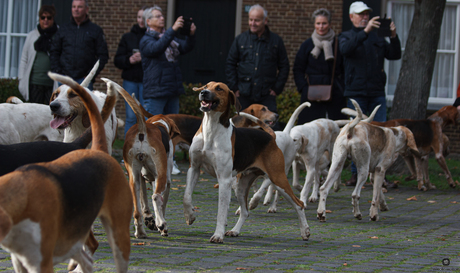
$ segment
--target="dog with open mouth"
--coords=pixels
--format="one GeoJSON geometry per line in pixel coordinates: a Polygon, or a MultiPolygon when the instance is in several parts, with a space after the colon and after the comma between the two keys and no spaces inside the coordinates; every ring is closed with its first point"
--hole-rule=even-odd
{"type": "MultiPolygon", "coordinates": [[[[62,85],[53,92],[51,97],[50,108],[52,114],[55,118],[50,122],[50,126],[55,129],[64,130],[64,142],[72,142],[77,138],[91,125],[90,122],[88,113],[83,102],[73,89],[66,85],[62,85]]],[[[90,95],[95,102],[99,110],[101,110],[107,96],[105,93],[98,91],[90,91],[87,87],[94,76],[100,63],[98,61],[91,71],[81,84],[90,95]]],[[[111,115],[104,124],[109,154],[112,154],[112,145],[116,137],[118,122],[115,111],[113,108],[111,115]]]]}

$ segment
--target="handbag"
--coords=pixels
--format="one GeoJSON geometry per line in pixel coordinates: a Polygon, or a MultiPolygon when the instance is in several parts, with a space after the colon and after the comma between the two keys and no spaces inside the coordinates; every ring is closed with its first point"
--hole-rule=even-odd
{"type": "Polygon", "coordinates": [[[307,99],[310,101],[322,102],[326,102],[331,100],[331,95],[333,84],[335,71],[337,56],[337,46],[338,42],[336,36],[335,40],[334,57],[333,69],[332,74],[331,84],[329,85],[310,85],[308,75],[306,76],[307,82],[309,86],[308,90],[307,99]]]}

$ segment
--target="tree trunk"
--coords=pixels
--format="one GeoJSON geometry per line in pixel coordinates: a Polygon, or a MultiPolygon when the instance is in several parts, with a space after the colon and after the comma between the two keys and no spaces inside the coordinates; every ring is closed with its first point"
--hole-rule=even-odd
{"type": "Polygon", "coordinates": [[[390,114],[390,119],[402,118],[417,119],[422,119],[426,118],[426,112],[435,62],[437,49],[444,10],[446,4],[446,0],[415,0],[414,5],[414,14],[404,52],[402,59],[402,63],[393,101],[393,105],[390,114]]]}

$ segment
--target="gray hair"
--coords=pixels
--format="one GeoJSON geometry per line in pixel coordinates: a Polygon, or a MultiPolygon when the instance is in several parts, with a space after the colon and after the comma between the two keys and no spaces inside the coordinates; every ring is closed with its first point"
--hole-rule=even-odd
{"type": "MultiPolygon", "coordinates": [[[[88,0],[81,0],[79,1],[84,1],[85,3],[85,7],[89,8],[87,7],[89,7],[88,0]]],[[[75,0],[72,0],[72,4],[73,2],[75,0]]]]}
{"type": "Polygon", "coordinates": [[[261,5],[257,4],[256,4],[252,6],[251,6],[249,10],[250,13],[251,11],[256,9],[260,9],[262,10],[264,15],[264,19],[266,19],[268,16],[267,12],[261,5]]]}
{"type": "Polygon", "coordinates": [[[331,21],[331,16],[330,12],[326,9],[325,8],[321,8],[316,10],[315,10],[312,15],[313,19],[315,20],[317,16],[323,16],[327,18],[328,23],[332,22],[331,21]]]}
{"type": "Polygon", "coordinates": [[[152,15],[153,10],[157,10],[161,12],[162,12],[162,10],[159,6],[155,5],[152,7],[148,8],[144,10],[143,15],[144,23],[147,27],[147,19],[149,19],[153,18],[153,13],[152,15]]]}

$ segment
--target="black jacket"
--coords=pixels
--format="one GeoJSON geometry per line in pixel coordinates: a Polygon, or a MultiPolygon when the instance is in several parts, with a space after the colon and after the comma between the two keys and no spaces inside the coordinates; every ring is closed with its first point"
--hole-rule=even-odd
{"type": "Polygon", "coordinates": [[[384,59],[393,60],[401,59],[401,47],[399,37],[391,38],[389,44],[383,37],[379,37],[375,31],[366,34],[363,29],[352,27],[352,29],[341,33],[339,37],[339,47],[341,52],[344,57],[345,85],[345,91],[344,95],[347,97],[361,96],[368,97],[385,96],[386,75],[384,71],[384,59]]]}
{"type": "Polygon", "coordinates": [[[283,41],[278,35],[272,32],[267,27],[260,38],[255,34],[251,33],[249,30],[237,36],[233,42],[227,58],[226,73],[229,88],[234,91],[239,90],[242,96],[251,96],[253,100],[257,101],[261,98],[269,95],[271,89],[280,94],[283,90],[289,74],[289,61],[283,41]]]}
{"type": "MultiPolygon", "coordinates": [[[[304,42],[302,44],[298,52],[297,52],[293,68],[293,73],[296,86],[299,93],[306,94],[308,93],[308,82],[306,76],[308,76],[308,79],[311,85],[330,85],[331,81],[333,65],[334,60],[326,61],[324,55],[324,51],[321,52],[316,60],[311,54],[312,49],[313,51],[314,45],[311,37],[304,42]]],[[[334,77],[334,82],[331,97],[343,96],[344,89],[343,76],[343,60],[340,52],[337,48],[337,56],[334,56],[336,60],[336,67],[334,77]]],[[[334,39],[333,46],[333,51],[336,43],[334,39]]]]}
{"type": "Polygon", "coordinates": [[[71,22],[62,25],[53,37],[50,53],[51,69],[52,71],[60,74],[67,75],[74,79],[83,78],[87,76],[97,61],[100,60],[99,67],[96,74],[93,79],[93,83],[96,77],[104,67],[108,60],[108,50],[107,45],[102,28],[86,19],[79,27],[72,17],[71,22]]]}
{"type": "Polygon", "coordinates": [[[141,62],[134,64],[130,63],[129,59],[133,54],[133,49],[140,49],[139,45],[141,38],[145,35],[146,28],[140,28],[138,24],[134,24],[130,32],[123,34],[118,46],[116,54],[114,58],[114,64],[117,68],[122,69],[122,79],[134,82],[141,83],[143,79],[143,71],[141,62]]]}

